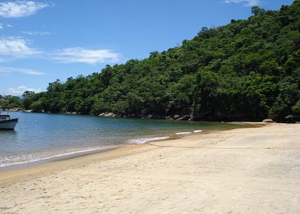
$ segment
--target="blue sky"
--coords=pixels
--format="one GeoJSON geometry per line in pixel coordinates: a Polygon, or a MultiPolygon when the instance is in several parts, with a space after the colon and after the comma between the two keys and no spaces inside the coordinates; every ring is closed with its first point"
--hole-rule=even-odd
{"type": "Polygon", "coordinates": [[[257,5],[267,10],[277,10],[283,5],[291,5],[294,0],[150,0],[80,0],[24,1],[0,0],[0,94],[20,95],[26,90],[31,90],[37,92],[45,90],[49,83],[59,79],[64,82],[69,76],[88,75],[94,72],[99,72],[107,64],[123,63],[130,59],[142,59],[148,57],[151,51],[162,51],[181,44],[184,39],[191,39],[199,32],[202,27],[218,27],[229,23],[231,19],[247,19],[251,14],[251,7],[257,5]]]}

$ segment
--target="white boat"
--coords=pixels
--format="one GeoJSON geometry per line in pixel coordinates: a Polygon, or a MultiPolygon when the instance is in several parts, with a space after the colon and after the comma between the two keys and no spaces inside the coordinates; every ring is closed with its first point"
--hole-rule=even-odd
{"type": "Polygon", "coordinates": [[[0,113],[0,130],[14,130],[15,127],[18,121],[18,118],[11,119],[9,114],[7,113],[1,113],[1,110],[0,113]]]}

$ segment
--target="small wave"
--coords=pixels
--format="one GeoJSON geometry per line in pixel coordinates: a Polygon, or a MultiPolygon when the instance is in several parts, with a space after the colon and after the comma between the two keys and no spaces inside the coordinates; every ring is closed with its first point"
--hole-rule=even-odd
{"type": "Polygon", "coordinates": [[[168,137],[154,137],[152,138],[142,138],[129,140],[128,142],[132,144],[143,144],[147,142],[161,140],[165,140],[170,138],[168,137]]]}
{"type": "Polygon", "coordinates": [[[178,132],[180,133],[176,133],[176,135],[187,135],[193,133],[191,132],[178,132]]]}
{"type": "Polygon", "coordinates": [[[194,133],[201,133],[203,131],[201,130],[194,130],[194,133]]]}
{"type": "Polygon", "coordinates": [[[26,164],[43,161],[62,157],[66,156],[77,155],[95,151],[98,151],[116,148],[113,146],[109,147],[101,147],[89,148],[82,150],[69,150],[62,153],[48,151],[32,153],[28,154],[23,154],[11,156],[4,157],[0,158],[0,168],[3,167],[8,167],[17,165],[26,164]]]}

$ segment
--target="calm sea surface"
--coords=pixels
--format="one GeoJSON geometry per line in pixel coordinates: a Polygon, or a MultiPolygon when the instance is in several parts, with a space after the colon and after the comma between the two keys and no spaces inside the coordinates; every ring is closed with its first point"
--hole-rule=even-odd
{"type": "Polygon", "coordinates": [[[79,115],[46,114],[34,113],[28,113],[10,112],[12,118],[19,118],[19,122],[16,127],[15,131],[8,131],[0,130],[0,171],[28,166],[61,159],[74,156],[111,149],[122,146],[147,142],[153,140],[165,139],[173,135],[180,134],[188,134],[183,132],[193,132],[199,130],[226,129],[233,128],[237,125],[227,125],[220,123],[207,123],[180,121],[150,120],[142,119],[112,118],[102,118],[93,116],[79,115]]]}

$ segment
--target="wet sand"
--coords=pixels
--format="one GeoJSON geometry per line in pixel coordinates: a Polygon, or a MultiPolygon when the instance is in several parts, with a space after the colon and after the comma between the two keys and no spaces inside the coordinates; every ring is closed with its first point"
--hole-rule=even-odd
{"type": "Polygon", "coordinates": [[[270,124],[260,128],[239,129],[198,134],[177,139],[125,147],[111,151],[67,160],[50,163],[35,167],[4,172],[0,172],[0,213],[300,213],[300,124],[270,124]]]}

